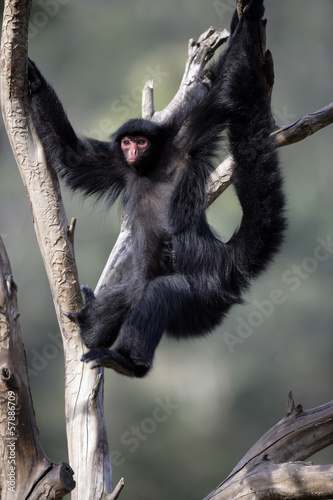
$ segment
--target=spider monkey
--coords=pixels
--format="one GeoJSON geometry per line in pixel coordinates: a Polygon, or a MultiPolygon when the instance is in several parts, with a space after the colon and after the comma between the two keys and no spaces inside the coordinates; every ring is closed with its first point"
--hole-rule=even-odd
{"type": "Polygon", "coordinates": [[[79,324],[82,340],[90,350],[81,359],[86,362],[92,361],[94,366],[108,367],[128,376],[144,377],[151,368],[155,351],[164,332],[178,339],[205,335],[219,325],[232,305],[242,302],[241,296],[255,277],[265,269],[281,246],[285,228],[283,184],[275,144],[269,100],[260,69],[255,41],[264,11],[263,0],[250,0],[239,21],[235,12],[231,25],[231,35],[227,48],[206,72],[211,85],[208,93],[193,109],[189,108],[186,120],[175,114],[167,123],[159,124],[143,119],[130,119],[115,132],[109,142],[77,137],[56,94],[31,60],[28,66],[32,114],[35,126],[44,147],[48,163],[63,179],[71,189],[104,198],[111,204],[120,196],[131,233],[132,251],[131,271],[118,283],[104,288],[95,296],[90,287],[82,287],[86,303],[79,312],[70,316],[79,324]],[[207,198],[206,182],[214,167],[214,159],[225,129],[234,163],[233,183],[243,211],[241,224],[228,242],[221,242],[210,229],[206,217],[207,198]]]}

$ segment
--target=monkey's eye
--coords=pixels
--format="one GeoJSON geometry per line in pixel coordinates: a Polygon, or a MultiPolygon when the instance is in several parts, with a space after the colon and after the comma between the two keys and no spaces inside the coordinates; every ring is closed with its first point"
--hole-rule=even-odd
{"type": "Polygon", "coordinates": [[[148,139],[144,137],[138,137],[136,141],[137,145],[143,147],[147,147],[148,145],[148,139]]]}
{"type": "Polygon", "coordinates": [[[121,146],[124,147],[129,147],[132,141],[128,138],[123,138],[121,142],[121,146]]]}

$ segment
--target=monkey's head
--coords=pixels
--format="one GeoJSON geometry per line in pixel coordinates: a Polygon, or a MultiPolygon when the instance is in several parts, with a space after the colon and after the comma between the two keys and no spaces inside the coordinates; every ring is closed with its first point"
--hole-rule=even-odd
{"type": "Polygon", "coordinates": [[[130,167],[138,173],[142,174],[154,166],[161,148],[162,142],[163,131],[162,127],[148,120],[140,119],[133,119],[128,121],[117,130],[112,136],[113,142],[119,144],[122,155],[130,167]]]}
{"type": "Polygon", "coordinates": [[[125,158],[129,165],[135,168],[141,161],[144,156],[149,150],[151,146],[151,142],[147,137],[143,136],[129,135],[125,135],[121,140],[121,148],[123,152],[125,158]]]}

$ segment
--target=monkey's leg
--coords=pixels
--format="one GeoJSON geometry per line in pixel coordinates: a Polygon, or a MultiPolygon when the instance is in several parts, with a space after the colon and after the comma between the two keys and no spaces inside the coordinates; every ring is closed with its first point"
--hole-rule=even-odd
{"type": "Polygon", "coordinates": [[[143,291],[139,301],[123,325],[113,349],[94,349],[83,356],[82,360],[86,362],[93,361],[95,366],[102,366],[111,368],[118,372],[129,376],[142,377],[146,375],[151,368],[155,351],[161,339],[163,332],[167,330],[174,336],[181,337],[201,335],[216,326],[222,317],[223,309],[216,299],[216,297],[210,296],[206,289],[202,290],[202,282],[196,283],[194,278],[187,278],[181,274],[156,278],[147,285],[143,291]]]}

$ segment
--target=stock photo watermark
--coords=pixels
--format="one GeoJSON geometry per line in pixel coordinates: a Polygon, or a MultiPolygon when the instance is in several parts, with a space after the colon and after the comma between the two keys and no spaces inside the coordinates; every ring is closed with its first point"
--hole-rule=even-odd
{"type": "Polygon", "coordinates": [[[229,19],[232,14],[234,13],[235,9],[235,1],[233,0],[213,0],[212,5],[220,21],[223,22],[227,19],[229,19]]]}
{"type": "Polygon", "coordinates": [[[32,16],[29,22],[29,33],[28,38],[30,40],[36,36],[40,30],[46,27],[51,19],[55,17],[59,13],[61,6],[66,5],[71,0],[37,0],[37,3],[41,10],[37,10],[32,16]]]}
{"type": "Polygon", "coordinates": [[[174,412],[180,408],[180,404],[173,402],[171,402],[169,397],[166,397],[164,401],[159,398],[155,399],[156,405],[153,410],[150,417],[144,418],[139,424],[131,426],[129,429],[122,433],[120,440],[122,446],[121,450],[113,450],[111,453],[111,461],[113,466],[120,466],[125,462],[126,458],[125,459],[126,452],[133,453],[139,448],[140,444],[147,441],[157,430],[160,425],[168,420],[174,413],[174,412]]]}
{"type": "MultiPolygon", "coordinates": [[[[114,99],[108,107],[113,117],[116,116],[118,122],[127,120],[136,109],[141,105],[142,97],[142,91],[144,86],[148,80],[153,80],[155,90],[165,80],[169,77],[169,73],[162,70],[159,64],[154,67],[148,66],[145,69],[146,73],[142,80],[142,85],[138,85],[134,86],[129,93],[120,94],[119,98],[114,99]]],[[[103,140],[107,136],[111,134],[115,126],[114,119],[104,118],[99,121],[99,122],[97,127],[91,130],[83,130],[82,132],[85,136],[92,137],[99,140],[103,140]]]]}
{"type": "Polygon", "coordinates": [[[237,325],[233,334],[225,331],[222,335],[225,342],[230,353],[234,353],[236,346],[241,344],[253,334],[255,330],[263,324],[265,320],[273,315],[278,307],[287,301],[287,291],[295,292],[305,280],[309,279],[312,274],[316,272],[322,262],[327,261],[333,254],[333,239],[332,235],[328,235],[326,239],[319,237],[316,240],[317,244],[315,247],[312,255],[305,258],[300,262],[293,265],[281,275],[281,283],[288,286],[288,290],[283,290],[279,288],[272,290],[269,297],[260,302],[255,300],[253,303],[254,309],[250,311],[246,317],[237,316],[236,321],[237,325]]]}
{"type": "Polygon", "coordinates": [[[16,395],[14,391],[8,391],[7,424],[7,433],[5,437],[5,447],[7,455],[7,461],[8,467],[6,471],[6,485],[8,490],[15,493],[16,487],[16,443],[18,438],[17,434],[16,425],[16,395]]]}
{"type": "Polygon", "coordinates": [[[56,335],[50,332],[46,335],[50,341],[44,345],[38,350],[34,348],[29,351],[28,360],[28,373],[30,377],[34,377],[44,370],[48,366],[50,361],[54,360],[58,355],[58,354],[63,352],[63,347],[62,338],[59,330],[56,335]]]}

